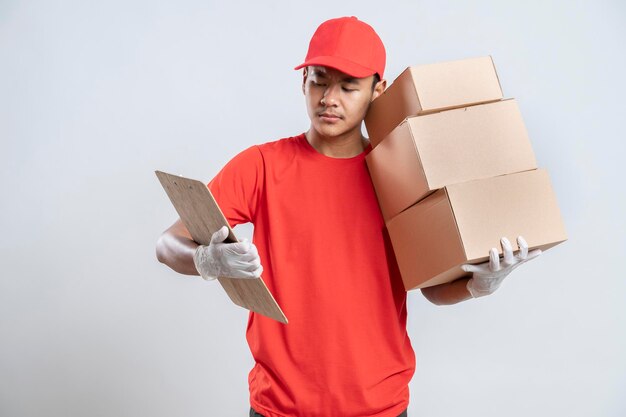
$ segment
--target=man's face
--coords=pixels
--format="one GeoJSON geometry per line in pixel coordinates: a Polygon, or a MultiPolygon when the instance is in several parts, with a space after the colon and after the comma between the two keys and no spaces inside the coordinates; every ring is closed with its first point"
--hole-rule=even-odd
{"type": "Polygon", "coordinates": [[[379,82],[374,90],[372,87],[374,75],[364,78],[355,78],[332,68],[317,66],[309,66],[304,71],[303,84],[302,88],[305,95],[308,114],[314,129],[320,134],[327,137],[335,137],[358,130],[360,134],[361,123],[365,116],[371,101],[384,90],[384,82],[379,82]]]}

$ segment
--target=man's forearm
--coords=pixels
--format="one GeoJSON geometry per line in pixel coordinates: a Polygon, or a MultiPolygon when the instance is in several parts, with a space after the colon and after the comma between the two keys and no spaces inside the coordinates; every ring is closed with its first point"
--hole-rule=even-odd
{"type": "Polygon", "coordinates": [[[187,275],[199,275],[192,259],[198,245],[189,235],[188,231],[184,227],[179,221],[163,233],[157,242],[156,249],[156,253],[157,259],[179,273],[187,275]]]}
{"type": "Polygon", "coordinates": [[[438,285],[421,289],[423,295],[431,302],[437,305],[449,305],[464,301],[473,298],[466,287],[469,278],[461,278],[452,282],[438,285]]]}

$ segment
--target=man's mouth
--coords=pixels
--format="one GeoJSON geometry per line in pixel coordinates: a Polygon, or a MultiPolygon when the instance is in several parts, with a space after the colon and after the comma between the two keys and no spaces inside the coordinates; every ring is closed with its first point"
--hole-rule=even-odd
{"type": "Polygon", "coordinates": [[[341,119],[341,116],[331,113],[327,112],[323,112],[318,114],[321,119],[328,121],[332,121],[341,119]]]}

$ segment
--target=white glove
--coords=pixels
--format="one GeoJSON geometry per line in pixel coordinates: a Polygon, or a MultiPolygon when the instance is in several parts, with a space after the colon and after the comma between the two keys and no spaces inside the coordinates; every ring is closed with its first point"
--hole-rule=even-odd
{"type": "Polygon", "coordinates": [[[520,265],[536,257],[541,254],[541,249],[536,249],[529,252],[527,243],[522,236],[518,236],[517,242],[520,249],[514,255],[510,241],[505,237],[501,238],[501,244],[503,251],[503,261],[501,265],[498,252],[496,248],[492,248],[489,253],[489,261],[484,263],[474,265],[470,264],[465,264],[460,267],[465,271],[474,273],[467,283],[467,289],[474,299],[475,298],[491,294],[496,291],[506,276],[514,269],[520,265]]]}
{"type": "Polygon", "coordinates": [[[193,257],[195,266],[200,275],[206,280],[212,280],[218,277],[241,278],[259,278],[263,270],[256,246],[252,243],[245,240],[241,242],[231,243],[222,243],[228,237],[228,227],[224,226],[214,233],[208,246],[204,245],[198,246],[193,257]]]}

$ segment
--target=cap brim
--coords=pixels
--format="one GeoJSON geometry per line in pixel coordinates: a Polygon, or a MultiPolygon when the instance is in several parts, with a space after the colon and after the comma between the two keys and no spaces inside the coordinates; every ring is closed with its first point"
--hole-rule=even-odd
{"type": "Polygon", "coordinates": [[[329,67],[340,71],[352,77],[359,78],[364,78],[376,74],[376,70],[362,66],[351,61],[335,56],[319,56],[308,60],[293,69],[297,70],[307,66],[320,66],[329,67]]]}

